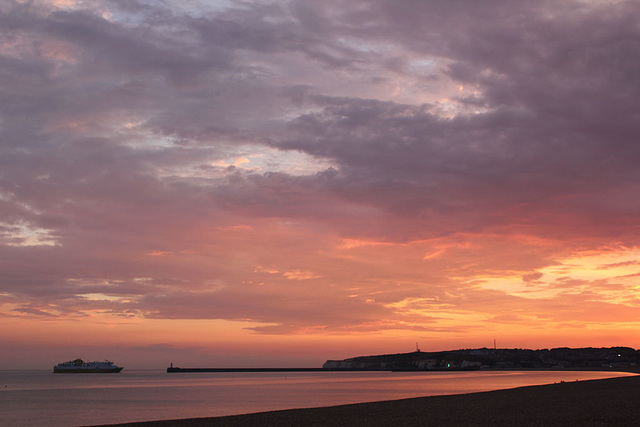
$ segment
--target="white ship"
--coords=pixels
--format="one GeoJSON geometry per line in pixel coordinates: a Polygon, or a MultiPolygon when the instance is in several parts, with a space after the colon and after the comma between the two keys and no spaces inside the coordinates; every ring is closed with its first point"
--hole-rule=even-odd
{"type": "Polygon", "coordinates": [[[53,367],[53,372],[56,373],[119,373],[124,367],[118,367],[108,360],[102,361],[97,361],[85,362],[81,359],[77,359],[70,361],[61,363],[53,367]]]}

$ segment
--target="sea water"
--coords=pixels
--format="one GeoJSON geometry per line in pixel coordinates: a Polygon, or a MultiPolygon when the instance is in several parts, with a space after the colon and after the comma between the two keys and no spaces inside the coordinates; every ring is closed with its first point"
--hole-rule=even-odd
{"type": "Polygon", "coordinates": [[[315,407],[426,396],[466,393],[534,385],[632,375],[628,373],[581,371],[478,371],[468,372],[318,372],[246,373],[167,373],[163,371],[125,370],[118,374],[54,374],[50,371],[0,371],[0,426],[72,426],[228,415],[293,408],[315,407]]]}

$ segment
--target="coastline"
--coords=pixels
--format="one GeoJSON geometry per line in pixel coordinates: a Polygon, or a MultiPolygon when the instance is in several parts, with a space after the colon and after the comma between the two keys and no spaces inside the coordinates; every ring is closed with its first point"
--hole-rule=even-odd
{"type": "Polygon", "coordinates": [[[111,425],[136,427],[263,426],[340,426],[344,425],[387,426],[395,425],[408,426],[521,425],[579,425],[586,426],[633,425],[640,417],[640,407],[637,403],[637,394],[640,389],[640,375],[542,385],[467,394],[425,397],[367,403],[352,404],[318,408],[296,409],[219,417],[140,422],[111,425]]]}

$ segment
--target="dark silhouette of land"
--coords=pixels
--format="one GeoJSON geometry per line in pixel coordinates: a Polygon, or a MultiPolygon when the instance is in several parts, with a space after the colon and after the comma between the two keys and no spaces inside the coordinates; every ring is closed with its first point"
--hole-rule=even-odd
{"type": "Polygon", "coordinates": [[[518,370],[523,369],[587,369],[636,371],[640,365],[640,351],[627,347],[593,348],[563,348],[533,350],[529,349],[492,349],[488,348],[455,350],[435,352],[424,352],[418,351],[407,353],[356,357],[343,360],[328,360],[322,367],[327,370],[393,370],[398,371],[451,370],[498,369],[518,370]]]}
{"type": "Polygon", "coordinates": [[[507,370],[535,369],[592,370],[608,370],[640,372],[640,351],[627,347],[593,348],[571,348],[564,347],[551,349],[492,349],[488,348],[455,350],[435,352],[426,352],[418,351],[406,353],[356,357],[342,360],[327,360],[321,368],[182,368],[172,366],[166,369],[168,373],[191,372],[293,372],[332,371],[431,371],[454,370],[475,370],[479,369],[490,370],[502,369],[507,370]]]}
{"type": "Polygon", "coordinates": [[[640,375],[608,379],[570,382],[470,394],[417,398],[380,402],[345,405],[323,408],[300,409],[233,416],[133,423],[120,425],[142,427],[195,427],[208,426],[217,427],[254,426],[474,426],[620,426],[637,425],[640,415],[640,407],[637,396],[640,389],[640,375]]]}

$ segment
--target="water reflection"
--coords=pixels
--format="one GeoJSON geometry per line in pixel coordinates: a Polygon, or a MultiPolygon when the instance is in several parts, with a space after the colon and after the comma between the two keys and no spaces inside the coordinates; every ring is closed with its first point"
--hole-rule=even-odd
{"type": "Polygon", "coordinates": [[[584,380],[619,376],[632,374],[609,372],[532,371],[417,372],[320,372],[298,373],[187,373],[167,374],[162,371],[129,371],[114,375],[77,374],[71,375],[55,375],[45,371],[0,372],[3,387],[0,397],[0,410],[5,416],[0,425],[19,425],[64,426],[226,415],[288,408],[322,406],[434,395],[466,393],[566,381],[584,380]]]}

